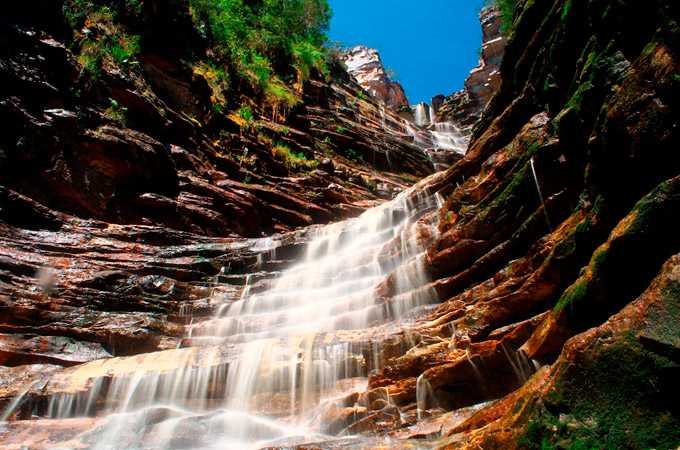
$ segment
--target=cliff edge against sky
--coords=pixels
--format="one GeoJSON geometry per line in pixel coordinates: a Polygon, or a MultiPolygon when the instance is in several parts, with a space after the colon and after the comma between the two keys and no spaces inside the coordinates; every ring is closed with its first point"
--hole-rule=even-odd
{"type": "MultiPolygon", "coordinates": [[[[444,202],[435,215],[436,234],[427,226],[417,227],[417,239],[427,248],[425,289],[437,292],[438,303],[402,326],[354,330],[361,350],[381,349],[361,367],[369,389],[350,392],[323,419],[327,432],[389,437],[389,448],[408,448],[426,437],[441,449],[674,449],[680,445],[680,314],[680,236],[676,230],[680,199],[678,117],[680,90],[680,4],[671,0],[520,0],[505,13],[508,38],[500,69],[500,86],[473,128],[466,156],[419,187],[426,193],[438,192],[444,202]]],[[[300,103],[247,102],[247,95],[225,111],[215,108],[209,69],[186,66],[187,54],[205,54],[205,37],[171,7],[172,2],[149,1],[142,6],[151,9],[136,60],[149,92],[125,71],[108,70],[95,82],[82,78],[82,65],[65,43],[74,39],[67,22],[36,17],[29,2],[15,5],[1,26],[3,41],[0,117],[10,127],[2,137],[0,308],[2,406],[22,400],[0,430],[0,439],[11,448],[45,448],[47,441],[69,435],[77,447],[101,417],[54,421],[44,417],[51,398],[92,389],[87,380],[108,380],[131,369],[122,355],[137,355],[139,364],[177,366],[177,355],[195,354],[198,364],[219,364],[230,357],[227,347],[215,359],[185,333],[189,318],[204,321],[215,311],[214,294],[239,299],[247,279],[266,280],[297,258],[306,231],[281,235],[275,259],[262,259],[263,250],[232,238],[284,231],[353,215],[432,171],[432,163],[403,136],[384,130],[382,111],[339,67],[310,68],[309,79],[295,87],[300,103]],[[169,54],[165,38],[179,41],[169,54]]],[[[396,276],[387,276],[379,285],[379,301],[396,295],[396,276]]],[[[286,448],[343,448],[341,440],[286,448]]],[[[104,22],[90,19],[90,33],[98,33],[104,22]]],[[[381,254],[387,258],[403,244],[396,241],[381,254]]]]}

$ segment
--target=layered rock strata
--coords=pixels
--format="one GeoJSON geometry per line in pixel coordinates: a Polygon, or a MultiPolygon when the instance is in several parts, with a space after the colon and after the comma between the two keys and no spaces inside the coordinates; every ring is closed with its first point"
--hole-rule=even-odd
{"type": "Polygon", "coordinates": [[[479,16],[482,28],[482,45],[480,51],[480,57],[478,66],[471,70],[463,89],[442,100],[433,101],[433,105],[439,121],[452,120],[462,128],[471,126],[479,119],[486,105],[500,86],[501,78],[499,70],[507,39],[501,30],[501,16],[499,8],[493,4],[482,8],[479,16]]]}
{"type": "Polygon", "coordinates": [[[399,83],[390,79],[387,74],[377,50],[368,48],[365,46],[357,46],[345,52],[343,59],[348,71],[369,94],[374,99],[396,110],[403,107],[408,107],[409,103],[403,88],[399,83]]]}
{"type": "MultiPolygon", "coordinates": [[[[677,377],[680,372],[679,275],[680,238],[675,225],[680,202],[680,165],[678,127],[680,88],[680,5],[670,0],[611,2],[599,0],[556,0],[547,2],[519,2],[501,68],[501,86],[474,127],[468,153],[448,170],[428,180],[422,190],[439,194],[445,202],[436,215],[437,233],[427,226],[415,227],[427,249],[425,289],[437,291],[439,303],[421,310],[412,319],[326,337],[329,342],[355,341],[364,352],[366,390],[347,380],[347,394],[322,418],[327,432],[369,437],[283,445],[276,448],[411,448],[429,437],[427,445],[444,449],[637,448],[676,448],[680,445],[677,377]]],[[[58,212],[9,190],[6,203],[19,213],[3,215],[5,248],[14,249],[2,260],[4,303],[18,309],[1,332],[18,335],[5,340],[0,354],[15,362],[37,344],[24,366],[2,368],[4,405],[26,394],[46,408],[50,397],[87,388],[88,374],[125,373],[132,361],[171,370],[188,355],[207,367],[230,363],[229,348],[213,354],[203,348],[171,350],[134,358],[101,359],[83,366],[72,363],[121,351],[104,344],[99,320],[106,308],[147,310],[139,335],[153,336],[154,350],[179,341],[177,326],[187,320],[169,313],[165,303],[180,311],[188,298],[200,317],[215,308],[204,289],[221,289],[225,295],[250,275],[264,281],[296,256],[305,232],[282,238],[275,258],[257,256],[268,248],[250,248],[245,242],[178,231],[165,235],[163,227],[151,225],[111,225],[58,212]],[[79,360],[53,351],[82,329],[84,340],[99,345],[76,346],[79,360]],[[36,269],[52,257],[60,271],[52,276],[36,269]],[[130,275],[89,273],[108,264],[130,275]],[[125,265],[127,251],[142,258],[143,264],[125,265]],[[55,319],[73,315],[72,326],[59,326],[55,319]],[[143,299],[142,307],[125,302],[143,299]]],[[[5,446],[43,448],[50,438],[62,442],[99,427],[105,416],[52,420],[25,416],[32,408],[18,408],[0,432],[5,446]]],[[[398,280],[389,275],[381,284],[380,299],[393,295],[398,280]]],[[[385,260],[404,243],[397,238],[381,255],[385,260]]],[[[150,424],[167,417],[172,411],[154,411],[150,424]]],[[[142,352],[147,348],[130,346],[127,355],[142,352]]]]}
{"type": "MultiPolygon", "coordinates": [[[[0,148],[0,364],[10,368],[24,365],[71,366],[90,360],[174,348],[185,335],[185,326],[192,318],[213,314],[213,295],[238,299],[248,272],[260,270],[255,253],[241,238],[274,234],[350,217],[393,197],[420,177],[433,172],[433,164],[404,126],[404,121],[369,98],[358,98],[362,88],[337,65],[327,79],[315,73],[301,88],[302,103],[285,115],[244,102],[252,117],[217,110],[205,75],[192,64],[204,50],[192,24],[166,1],[154,1],[143,4],[149,27],[143,30],[143,44],[132,75],[110,68],[92,79],[68,47],[73,41],[59,1],[49,7],[49,15],[33,14],[36,2],[13,3],[0,25],[0,120],[4,124],[0,148]],[[386,135],[385,126],[396,131],[386,135]]],[[[289,264],[296,251],[266,266],[272,271],[289,264]]],[[[278,254],[286,255],[285,244],[278,254]]]]}
{"type": "Polygon", "coordinates": [[[68,47],[73,39],[67,28],[57,25],[65,20],[56,6],[54,27],[46,27],[19,6],[13,6],[0,28],[5,45],[1,49],[0,117],[7,132],[0,135],[0,177],[4,188],[29,197],[48,207],[90,219],[123,224],[156,225],[213,236],[250,236],[348,217],[403,189],[415,178],[431,173],[433,168],[427,157],[407,140],[385,136],[380,128],[382,120],[399,120],[373,102],[356,99],[359,89],[340,68],[334,69],[336,79],[311,78],[300,90],[302,102],[285,116],[244,102],[246,113],[218,111],[200,64],[201,40],[189,21],[165,1],[145,4],[149,17],[176,14],[173,30],[160,21],[152,21],[141,31],[143,44],[134,69],[129,75],[111,67],[92,79],[68,47]],[[167,46],[166,34],[174,36],[181,42],[167,46]]]}

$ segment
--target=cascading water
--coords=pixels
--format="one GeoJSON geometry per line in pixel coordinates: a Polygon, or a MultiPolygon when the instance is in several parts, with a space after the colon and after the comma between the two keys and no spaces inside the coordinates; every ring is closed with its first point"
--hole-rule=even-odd
{"type": "Polygon", "coordinates": [[[420,103],[413,107],[414,113],[414,121],[417,126],[425,128],[433,124],[433,116],[431,113],[431,109],[428,104],[424,103],[420,103]]]}
{"type": "MultiPolygon", "coordinates": [[[[42,389],[56,393],[47,397],[47,402],[31,404],[30,396],[18,400],[11,409],[28,411],[23,416],[52,419],[95,418],[93,424],[77,438],[93,449],[136,448],[212,448],[245,449],[322,439],[328,430],[323,421],[323,412],[345,393],[365,389],[367,372],[380,366],[379,348],[371,342],[366,329],[394,326],[436,300],[422,265],[425,244],[437,234],[432,212],[439,206],[436,195],[425,192],[426,183],[420,183],[388,203],[368,211],[358,218],[312,230],[300,262],[273,279],[256,284],[246,283],[241,299],[225,303],[212,320],[192,325],[187,343],[195,346],[145,355],[94,362],[70,369],[67,386],[45,385],[42,389]]],[[[255,242],[262,252],[275,253],[276,242],[270,238],[255,242]]],[[[6,411],[3,417],[9,417],[13,411],[6,411]]]]}
{"type": "Polygon", "coordinates": [[[469,137],[452,123],[448,122],[436,122],[435,117],[435,113],[431,105],[425,103],[421,103],[413,107],[414,115],[414,119],[413,123],[405,122],[405,126],[407,134],[412,137],[415,145],[423,150],[437,170],[444,170],[451,162],[450,154],[455,153],[460,155],[464,154],[469,140],[469,137]]]}
{"type": "Polygon", "coordinates": [[[469,140],[468,133],[450,122],[437,122],[433,107],[426,103],[421,103],[412,107],[413,122],[393,114],[389,114],[389,120],[387,120],[388,115],[384,107],[381,107],[381,113],[376,119],[375,126],[405,137],[412,141],[415,146],[421,149],[431,162],[436,170],[444,170],[461,155],[465,154],[469,140]]]}

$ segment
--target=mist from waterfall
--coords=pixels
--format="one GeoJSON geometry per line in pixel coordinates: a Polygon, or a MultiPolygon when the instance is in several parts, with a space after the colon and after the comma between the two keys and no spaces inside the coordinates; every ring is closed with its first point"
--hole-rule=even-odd
{"type": "MultiPolygon", "coordinates": [[[[427,180],[398,195],[394,200],[365,212],[358,218],[311,229],[296,264],[272,278],[244,286],[240,300],[226,299],[212,319],[191,325],[186,348],[124,358],[96,361],[72,369],[73,388],[48,397],[47,404],[30,404],[29,396],[19,399],[11,408],[28,408],[31,416],[63,421],[94,416],[96,427],[78,438],[98,449],[137,448],[258,448],[278,443],[305,442],[315,437],[326,440],[325,433],[348,434],[340,430],[329,430],[323,416],[346,394],[366,390],[368,372],[380,367],[379,346],[374,344],[366,330],[394,326],[437,300],[422,265],[426,244],[437,236],[435,211],[441,206],[437,195],[427,191],[427,180]]],[[[248,248],[259,249],[259,259],[276,259],[277,239],[250,240],[248,248]]],[[[49,391],[51,381],[44,387],[49,391]]]]}

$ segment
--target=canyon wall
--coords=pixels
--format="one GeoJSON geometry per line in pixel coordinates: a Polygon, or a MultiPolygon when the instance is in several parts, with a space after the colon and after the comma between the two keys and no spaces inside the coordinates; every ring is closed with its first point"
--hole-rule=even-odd
{"type": "Polygon", "coordinates": [[[480,118],[482,112],[494,93],[498,90],[501,80],[499,69],[507,40],[501,29],[502,25],[500,9],[493,4],[483,7],[479,15],[482,28],[482,45],[480,49],[480,57],[478,66],[471,70],[470,74],[465,81],[465,86],[462,90],[444,98],[433,101],[438,121],[452,121],[462,128],[471,126],[480,118]]]}
{"type": "Polygon", "coordinates": [[[368,48],[365,46],[357,46],[345,52],[343,56],[343,60],[347,68],[348,73],[355,78],[360,85],[366,90],[373,99],[397,110],[403,107],[408,107],[409,103],[403,88],[399,83],[390,79],[387,74],[377,50],[368,48]]]}
{"type": "MultiPolygon", "coordinates": [[[[472,129],[469,149],[460,161],[420,186],[422,193],[437,194],[442,203],[431,226],[417,226],[417,240],[427,245],[425,290],[436,292],[438,302],[399,326],[362,330],[327,339],[355,339],[365,355],[368,389],[349,392],[325,419],[331,432],[388,437],[389,448],[410,448],[426,437],[440,449],[675,448],[680,444],[677,380],[680,373],[680,236],[675,225],[680,204],[680,162],[678,128],[680,88],[680,6],[672,0],[553,0],[518,2],[500,69],[500,87],[472,129]]],[[[246,283],[275,273],[297,259],[306,231],[278,236],[276,259],[260,257],[271,248],[223,237],[277,231],[351,215],[376,202],[380,194],[432,170],[428,160],[404,139],[384,134],[379,105],[358,95],[361,89],[337,69],[335,83],[316,77],[305,86],[305,103],[285,118],[257,117],[256,125],[290,147],[311,153],[320,164],[309,174],[275,164],[272,149],[245,130],[243,119],[199,108],[205,97],[186,97],[188,117],[167,107],[148,107],[119,73],[93,89],[99,101],[76,110],[78,66],[53,29],[25,19],[31,14],[13,17],[21,26],[2,25],[5,39],[18,44],[4,48],[2,117],[10,132],[2,136],[2,242],[0,264],[2,406],[24,396],[45,411],[50,398],[85,391],[91,378],[107,379],[134,366],[173,368],[189,357],[207,366],[222,364],[231,357],[227,346],[216,355],[198,347],[178,349],[190,317],[202,321],[216,309],[215,298],[239,298],[246,283]],[[111,120],[109,97],[128,108],[130,130],[111,120]],[[129,360],[108,355],[133,355],[170,348],[175,360],[160,352],[129,360]],[[152,125],[175,135],[155,141],[152,125]],[[100,156],[90,162],[76,150],[83,147],[100,156]]],[[[28,408],[16,408],[0,435],[6,445],[39,447],[53,438],[90,428],[96,417],[66,421],[30,420],[28,408]]],[[[202,81],[180,63],[148,54],[144,66],[171,68],[183,95],[200,95],[202,81]]],[[[335,442],[282,446],[276,448],[343,448],[355,441],[339,439],[335,442]]],[[[397,279],[390,275],[380,283],[380,300],[395,295],[397,279]]],[[[388,259],[404,242],[398,240],[381,255],[388,259]]],[[[163,75],[157,85],[166,86],[174,79],[163,75]]]]}
{"type": "Polygon", "coordinates": [[[680,88],[680,10],[676,1],[652,1],[559,0],[546,2],[518,1],[500,70],[500,86],[474,127],[466,156],[445,172],[444,179],[434,187],[448,199],[440,212],[440,238],[429,248],[430,274],[443,302],[434,314],[426,314],[413,333],[423,337],[418,349],[389,359],[385,369],[370,378],[375,391],[386,389],[399,406],[414,405],[425,380],[432,391],[425,403],[437,420],[428,420],[426,425],[415,425],[399,436],[445,435],[441,448],[471,449],[552,448],[675,448],[680,444],[677,384],[670,381],[680,374],[680,330],[676,313],[680,300],[677,277],[680,240],[673,217],[678,214],[680,161],[678,127],[680,88]]]}
{"type": "Polygon", "coordinates": [[[129,73],[107,65],[96,78],[88,75],[74,51],[74,33],[62,11],[62,2],[52,2],[42,15],[33,13],[39,1],[8,5],[0,25],[0,122],[4,127],[0,140],[0,365],[13,367],[25,364],[76,364],[106,355],[126,355],[178,346],[189,316],[211,313],[209,280],[219,278],[230,285],[227,296],[237,296],[253,256],[236,255],[230,248],[232,239],[276,234],[354,216],[390,198],[434,169],[432,163],[403,128],[401,120],[369,98],[360,98],[361,89],[340,66],[331,64],[328,76],[314,72],[299,90],[300,100],[286,112],[243,99],[230,98],[233,110],[220,110],[210,85],[215,75],[199,62],[206,52],[205,43],[183,11],[166,1],[152,0],[141,6],[145,23],[130,22],[131,30],[141,33],[140,50],[129,73]],[[389,124],[399,132],[385,133],[385,124],[389,124]]]}

